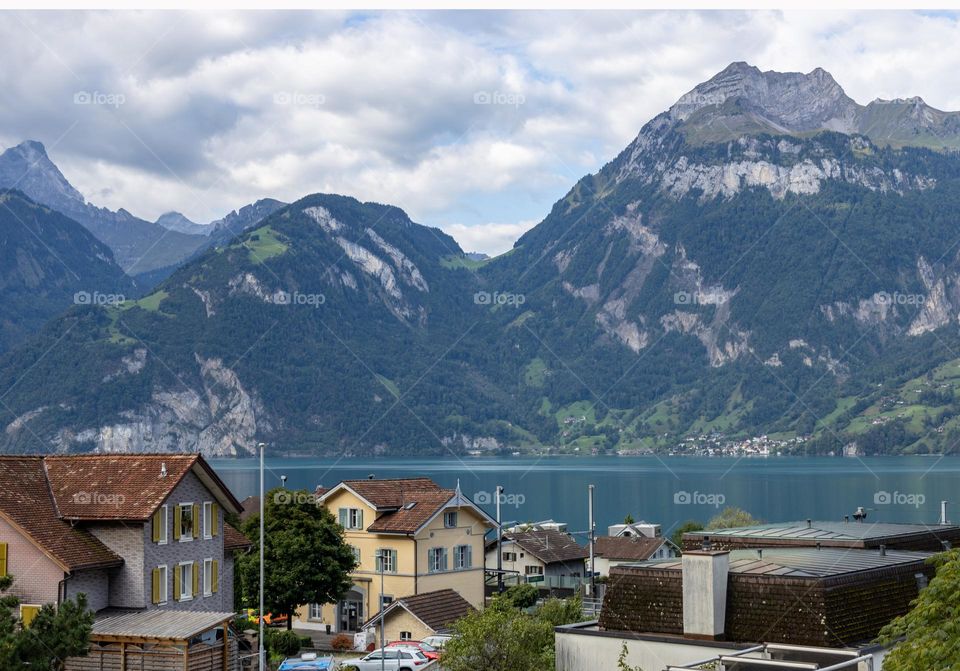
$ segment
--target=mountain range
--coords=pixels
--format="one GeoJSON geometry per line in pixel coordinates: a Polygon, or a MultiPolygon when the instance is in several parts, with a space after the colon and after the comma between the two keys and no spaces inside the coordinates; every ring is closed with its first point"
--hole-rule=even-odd
{"type": "MultiPolygon", "coordinates": [[[[216,455],[245,454],[264,439],[291,453],[335,454],[426,453],[524,449],[593,452],[672,450],[685,438],[710,434],[779,436],[810,452],[944,452],[960,442],[960,331],[960,228],[960,114],[936,111],[917,98],[859,105],[821,68],[806,74],[766,72],[735,62],[647,123],[626,149],[596,173],[584,177],[507,253],[491,260],[466,254],[442,231],[417,224],[397,207],[319,193],[290,204],[262,200],[223,219],[149,295],[115,305],[77,305],[47,324],[38,336],[0,358],[0,388],[12,387],[0,409],[0,446],[5,450],[194,450],[216,455]]],[[[167,215],[151,227],[190,230],[186,218],[167,215]]],[[[63,185],[60,194],[45,189],[45,199],[82,204],[63,185]]]]}

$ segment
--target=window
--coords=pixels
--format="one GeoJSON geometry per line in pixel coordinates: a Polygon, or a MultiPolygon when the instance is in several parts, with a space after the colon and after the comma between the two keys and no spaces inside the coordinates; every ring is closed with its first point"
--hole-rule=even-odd
{"type": "Polygon", "coordinates": [[[178,600],[183,601],[191,600],[195,594],[199,576],[195,570],[194,562],[185,562],[178,565],[175,575],[174,595],[178,600]]]}
{"type": "Polygon", "coordinates": [[[400,640],[407,641],[412,640],[412,633],[409,631],[401,631],[400,634],[400,640]]]}
{"type": "Polygon", "coordinates": [[[517,559],[517,554],[514,552],[502,552],[502,560],[509,562],[515,562],[517,559]]]}
{"type": "Polygon", "coordinates": [[[213,536],[213,506],[212,502],[203,502],[203,535],[204,539],[211,539],[213,536]]]}
{"type": "Polygon", "coordinates": [[[163,545],[168,543],[168,530],[169,510],[167,505],[163,505],[154,512],[152,523],[152,536],[153,542],[163,545]]]}
{"type": "Polygon", "coordinates": [[[168,570],[166,565],[161,565],[152,570],[152,603],[159,605],[166,604],[168,600],[168,570]]]}
{"type": "Polygon", "coordinates": [[[529,565],[525,567],[525,574],[529,576],[530,575],[543,575],[543,570],[544,572],[543,566],[529,565]]]}
{"type": "Polygon", "coordinates": [[[359,566],[361,562],[361,551],[359,547],[355,546],[350,546],[357,566],[359,566]]]}
{"type": "Polygon", "coordinates": [[[458,570],[468,569],[472,567],[472,547],[469,545],[459,545],[454,547],[454,568],[458,570]]]}
{"type": "Polygon", "coordinates": [[[458,523],[458,515],[457,511],[449,511],[444,513],[444,526],[447,528],[456,528],[458,523]]]}
{"type": "Polygon", "coordinates": [[[213,588],[214,586],[214,562],[212,558],[208,558],[203,560],[203,592],[204,596],[211,596],[214,592],[213,588]]]}
{"type": "Polygon", "coordinates": [[[308,619],[312,621],[322,621],[322,604],[313,603],[309,605],[308,619]]]}
{"type": "Polygon", "coordinates": [[[182,542],[191,540],[198,536],[199,527],[194,523],[195,519],[195,514],[197,506],[191,503],[184,503],[178,505],[175,511],[175,531],[177,539],[182,542]]]}
{"type": "Polygon", "coordinates": [[[438,572],[447,570],[447,548],[432,548],[428,550],[428,572],[438,572]]]}
{"type": "Polygon", "coordinates": [[[380,573],[381,569],[384,573],[397,573],[397,554],[396,550],[390,549],[380,549],[378,552],[376,564],[376,571],[380,573]]]}
{"type": "Polygon", "coordinates": [[[363,529],[363,510],[358,508],[341,508],[338,510],[339,516],[339,523],[344,529],[355,530],[363,529]]]}

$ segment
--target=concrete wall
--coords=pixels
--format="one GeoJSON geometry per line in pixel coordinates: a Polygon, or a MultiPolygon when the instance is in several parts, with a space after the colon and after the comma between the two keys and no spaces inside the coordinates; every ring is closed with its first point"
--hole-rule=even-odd
{"type": "Polygon", "coordinates": [[[105,608],[109,607],[110,586],[108,570],[99,570],[79,571],[71,575],[65,584],[65,596],[69,599],[75,599],[77,595],[82,593],[86,595],[89,608],[95,612],[105,608]]]}
{"type": "Polygon", "coordinates": [[[27,538],[5,520],[0,517],[0,542],[8,543],[8,573],[15,578],[9,593],[25,604],[34,604],[57,603],[60,581],[65,577],[61,567],[49,558],[27,538]]]}

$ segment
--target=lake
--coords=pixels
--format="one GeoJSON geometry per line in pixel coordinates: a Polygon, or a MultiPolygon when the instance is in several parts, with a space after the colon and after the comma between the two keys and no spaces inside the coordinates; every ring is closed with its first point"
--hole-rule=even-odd
{"type": "MultiPolygon", "coordinates": [[[[682,457],[524,457],[448,458],[309,459],[301,458],[267,458],[266,489],[280,486],[282,474],[288,476],[287,487],[312,490],[319,484],[329,487],[344,479],[428,476],[443,486],[453,488],[459,482],[463,493],[493,514],[492,494],[499,483],[504,489],[503,520],[527,522],[551,518],[568,523],[571,532],[587,529],[587,486],[595,484],[595,514],[598,532],[603,533],[608,525],[621,522],[625,515],[661,524],[666,536],[674,526],[692,518],[704,522],[726,505],[741,507],[761,519],[772,522],[807,519],[840,520],[860,506],[870,509],[867,520],[936,523],[941,500],[955,501],[948,511],[948,518],[960,521],[960,457],[875,457],[853,458],[807,457],[736,458],[682,457]]],[[[212,465],[240,499],[258,492],[257,459],[213,459],[212,465]]]]}

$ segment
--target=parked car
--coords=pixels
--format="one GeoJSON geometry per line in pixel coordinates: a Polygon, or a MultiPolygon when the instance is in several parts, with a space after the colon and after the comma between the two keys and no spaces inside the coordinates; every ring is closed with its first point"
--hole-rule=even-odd
{"type": "Polygon", "coordinates": [[[414,648],[401,648],[397,647],[374,651],[362,658],[354,660],[345,660],[341,666],[346,669],[354,668],[358,671],[379,671],[383,669],[387,671],[413,671],[431,662],[422,652],[414,648]]]}
{"type": "Polygon", "coordinates": [[[332,656],[320,657],[315,653],[303,653],[300,657],[290,658],[286,659],[280,666],[278,671],[331,671],[334,667],[334,660],[332,656]]]}
{"type": "Polygon", "coordinates": [[[429,644],[422,641],[410,640],[399,640],[397,641],[393,641],[387,644],[386,648],[402,648],[407,647],[417,649],[425,655],[430,660],[438,659],[440,655],[438,650],[429,644]]]}
{"type": "Polygon", "coordinates": [[[421,642],[429,645],[439,652],[443,650],[448,642],[454,637],[448,634],[437,634],[435,635],[429,636],[422,639],[421,642]]]}

